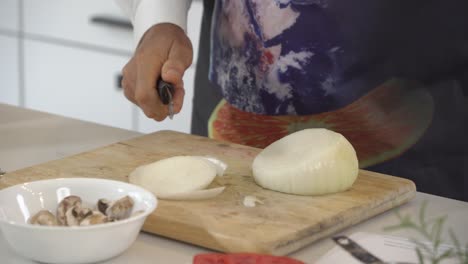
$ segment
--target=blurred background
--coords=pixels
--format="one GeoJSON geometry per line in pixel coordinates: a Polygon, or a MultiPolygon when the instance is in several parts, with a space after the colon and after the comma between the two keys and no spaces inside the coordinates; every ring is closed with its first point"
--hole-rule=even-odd
{"type": "Polygon", "coordinates": [[[185,74],[184,80],[186,92],[183,109],[174,119],[157,122],[147,118],[138,107],[127,101],[120,86],[121,70],[132,54],[134,45],[131,24],[113,0],[0,0],[0,102],[111,126],[137,131],[144,133],[167,129],[189,133],[192,106],[194,71],[197,60],[198,42],[203,5],[201,1],[194,0],[190,9],[188,19],[188,34],[194,46],[194,62],[185,74]]]}

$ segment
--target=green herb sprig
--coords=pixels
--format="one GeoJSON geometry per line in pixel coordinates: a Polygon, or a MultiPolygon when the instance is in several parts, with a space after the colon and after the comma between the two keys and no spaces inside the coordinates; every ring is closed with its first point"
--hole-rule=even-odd
{"type": "Polygon", "coordinates": [[[384,228],[385,231],[406,230],[413,230],[420,234],[426,240],[430,242],[429,245],[413,238],[410,239],[415,245],[415,250],[420,264],[426,264],[425,259],[429,260],[431,264],[438,264],[444,260],[453,258],[458,260],[460,264],[468,264],[468,244],[463,248],[452,229],[448,229],[451,241],[455,247],[440,252],[440,247],[444,242],[442,238],[442,233],[447,216],[436,217],[428,220],[426,215],[427,201],[424,201],[419,211],[418,221],[414,221],[410,215],[402,215],[397,209],[396,214],[400,222],[396,225],[390,226],[384,228]]]}

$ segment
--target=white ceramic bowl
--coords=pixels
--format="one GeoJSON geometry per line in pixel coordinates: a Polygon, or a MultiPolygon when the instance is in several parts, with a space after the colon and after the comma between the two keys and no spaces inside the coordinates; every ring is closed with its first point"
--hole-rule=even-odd
{"type": "Polygon", "coordinates": [[[26,183],[10,187],[0,191],[0,227],[6,240],[14,251],[23,256],[37,261],[51,263],[88,263],[102,261],[117,256],[126,250],[135,240],[147,216],[154,211],[157,205],[157,199],[153,194],[137,186],[122,182],[101,179],[81,178],[64,178],[62,179],[44,180],[26,183]],[[143,212],[127,219],[98,225],[77,227],[55,227],[32,225],[27,223],[29,217],[42,209],[48,209],[55,214],[58,203],[67,195],[76,195],[82,198],[83,204],[88,205],[94,204],[101,198],[116,200],[128,194],[134,201],[134,212],[143,210],[143,212]]]}

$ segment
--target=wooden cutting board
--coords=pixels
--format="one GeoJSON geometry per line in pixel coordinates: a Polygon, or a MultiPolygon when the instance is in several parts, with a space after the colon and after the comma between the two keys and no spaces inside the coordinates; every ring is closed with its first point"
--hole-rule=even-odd
{"type": "Polygon", "coordinates": [[[254,252],[281,255],[287,254],[323,237],[329,236],[347,227],[360,222],[410,200],[416,194],[415,185],[408,180],[362,170],[357,180],[350,190],[337,194],[313,197],[290,195],[263,189],[255,184],[251,172],[250,166],[259,149],[239,145],[229,144],[195,136],[168,131],[162,131],[114,144],[91,151],[12,172],[0,177],[0,188],[35,180],[65,177],[93,177],[127,181],[129,173],[138,166],[176,155],[210,155],[222,160],[229,165],[224,177],[216,179],[212,186],[222,185],[227,187],[222,194],[212,199],[200,201],[160,201],[157,209],[147,220],[144,226],[145,231],[208,248],[225,252],[254,252]],[[243,198],[247,195],[254,195],[265,203],[252,208],[243,207],[243,198]]]}

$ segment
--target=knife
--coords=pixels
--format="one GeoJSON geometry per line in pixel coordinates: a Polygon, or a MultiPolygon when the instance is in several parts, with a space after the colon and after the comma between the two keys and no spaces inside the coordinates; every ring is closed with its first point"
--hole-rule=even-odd
{"type": "Polygon", "coordinates": [[[333,237],[334,242],[350,254],[355,258],[361,262],[367,264],[384,264],[384,262],[363,248],[351,239],[345,236],[335,236],[337,237],[333,237]]]}
{"type": "Polygon", "coordinates": [[[168,105],[169,118],[172,120],[174,115],[174,106],[173,99],[174,89],[173,85],[169,83],[164,81],[160,78],[159,78],[157,82],[157,92],[159,97],[161,101],[164,105],[168,105]]]}
{"type": "Polygon", "coordinates": [[[337,244],[356,259],[363,263],[368,264],[414,264],[416,263],[404,262],[385,262],[380,259],[362,247],[357,243],[351,239],[346,236],[337,236],[332,238],[336,244],[337,244]]]}

